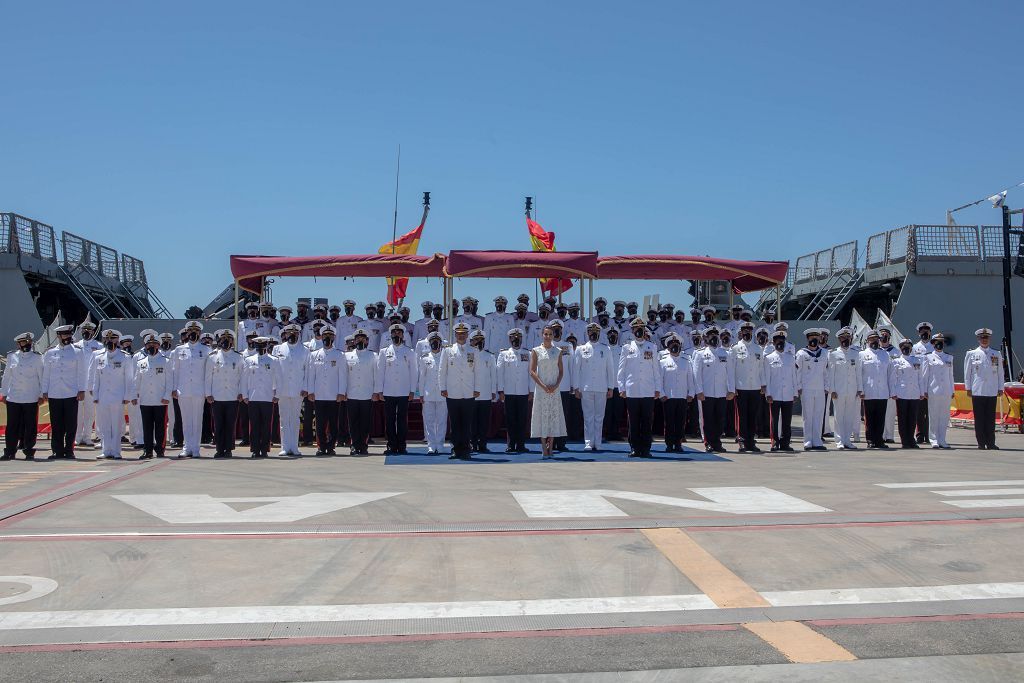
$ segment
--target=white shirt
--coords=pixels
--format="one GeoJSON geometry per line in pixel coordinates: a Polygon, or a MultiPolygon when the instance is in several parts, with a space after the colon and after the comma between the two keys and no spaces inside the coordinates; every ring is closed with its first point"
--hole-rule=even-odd
{"type": "Polygon", "coordinates": [[[553,346],[561,350],[563,365],[563,370],[562,379],[559,385],[559,392],[571,392],[575,386],[574,381],[573,365],[572,361],[574,349],[571,343],[564,341],[564,335],[563,340],[553,341],[553,346]]]}
{"type": "Polygon", "coordinates": [[[522,347],[515,349],[510,347],[499,352],[496,365],[497,375],[497,391],[503,393],[511,395],[528,395],[531,391],[531,379],[529,375],[530,351],[522,347]]]}
{"type": "Polygon", "coordinates": [[[311,353],[308,360],[306,377],[307,383],[307,392],[313,394],[317,401],[335,401],[339,395],[345,395],[347,391],[348,367],[345,356],[345,352],[335,346],[329,349],[321,348],[311,353]]]}
{"type": "Polygon", "coordinates": [[[967,390],[980,396],[996,396],[1004,389],[1004,375],[1001,354],[990,347],[985,349],[979,346],[965,353],[964,368],[965,385],[967,390]]]}
{"type": "Polygon", "coordinates": [[[912,354],[916,356],[925,356],[931,353],[935,350],[931,342],[923,340],[914,344],[912,348],[912,354]]]}
{"type": "Polygon", "coordinates": [[[98,340],[94,338],[87,340],[79,340],[73,345],[82,350],[83,354],[82,365],[82,378],[81,380],[84,391],[89,391],[88,387],[90,382],[90,379],[88,374],[92,366],[92,357],[97,353],[104,350],[103,344],[98,340]]]}
{"type": "Polygon", "coordinates": [[[368,349],[350,351],[345,354],[347,366],[347,398],[353,400],[368,400],[372,398],[376,381],[376,354],[368,349]]]}
{"type": "Polygon", "coordinates": [[[740,340],[729,349],[729,361],[734,379],[734,385],[737,390],[759,390],[765,385],[763,355],[763,348],[753,341],[747,342],[740,340]]]}
{"type": "Polygon", "coordinates": [[[257,353],[244,359],[244,364],[240,389],[244,399],[248,401],[265,402],[271,402],[276,396],[275,388],[278,373],[277,369],[278,361],[269,353],[261,355],[257,353]]]}
{"type": "Polygon", "coordinates": [[[786,402],[794,400],[799,390],[798,378],[795,359],[792,353],[784,348],[781,352],[774,349],[764,358],[765,370],[765,396],[774,400],[786,402]]]}
{"type": "Polygon", "coordinates": [[[662,390],[662,382],[661,369],[658,362],[658,350],[652,342],[632,340],[622,346],[618,361],[616,381],[620,393],[626,393],[628,398],[638,398],[653,397],[656,393],[660,394],[662,390]]]}
{"type": "Polygon", "coordinates": [[[498,353],[501,349],[502,345],[507,343],[508,337],[508,331],[514,327],[514,314],[507,312],[503,313],[499,313],[495,311],[486,315],[484,319],[483,327],[486,337],[485,349],[493,354],[498,353]]]}
{"type": "Polygon", "coordinates": [[[432,318],[428,316],[415,321],[413,325],[412,340],[415,345],[422,340],[424,340],[428,334],[427,325],[432,318]]]}
{"type": "Polygon", "coordinates": [[[397,346],[393,343],[388,345],[378,353],[376,362],[375,393],[381,393],[386,396],[407,396],[415,393],[418,377],[415,354],[411,349],[403,344],[397,346]]]}
{"type": "Polygon", "coordinates": [[[827,366],[828,356],[826,351],[820,347],[812,351],[807,348],[802,349],[797,352],[795,357],[798,374],[798,383],[802,391],[811,391],[825,393],[825,377],[827,366]]]}
{"type": "Polygon", "coordinates": [[[104,352],[94,356],[93,361],[92,380],[90,388],[94,400],[104,404],[121,403],[135,398],[135,389],[134,364],[130,357],[119,349],[112,352],[104,352]]]}
{"type": "Polygon", "coordinates": [[[386,329],[389,325],[382,320],[375,318],[362,321],[359,326],[367,331],[368,337],[368,342],[367,349],[373,352],[377,352],[380,348],[381,342],[386,329]]]}
{"type": "Polygon", "coordinates": [[[281,397],[299,397],[305,389],[306,383],[305,375],[306,365],[309,355],[309,350],[300,343],[291,344],[283,343],[274,347],[273,354],[279,362],[279,381],[276,386],[276,396],[281,397]]]}
{"type": "Polygon", "coordinates": [[[79,346],[72,344],[64,346],[58,342],[58,346],[48,350],[43,358],[43,376],[42,391],[51,399],[63,399],[76,397],[79,392],[87,391],[85,380],[87,373],[87,366],[90,360],[85,351],[79,346]]]}
{"type": "Polygon", "coordinates": [[[135,361],[135,395],[140,405],[151,406],[162,406],[164,401],[170,402],[172,398],[173,380],[171,362],[165,355],[158,352],[152,356],[146,355],[135,361]]]}
{"type": "Polygon", "coordinates": [[[855,395],[863,390],[861,367],[860,352],[852,347],[844,349],[840,347],[831,351],[828,355],[825,386],[827,392],[834,392],[842,396],[855,395]]]}
{"type": "Polygon", "coordinates": [[[237,401],[241,392],[240,388],[243,368],[242,355],[233,350],[219,349],[210,354],[206,366],[205,393],[208,398],[212,396],[215,401],[237,401]]]}
{"type": "Polygon", "coordinates": [[[417,386],[419,394],[422,400],[428,402],[442,402],[446,400],[441,394],[439,382],[439,372],[442,362],[442,350],[435,353],[428,350],[425,354],[420,355],[417,362],[418,368],[418,381],[417,386]]]}
{"type": "Polygon", "coordinates": [[[924,393],[920,381],[920,359],[914,355],[901,356],[889,362],[888,377],[890,396],[900,399],[919,399],[924,393]]]}
{"type": "Polygon", "coordinates": [[[0,386],[0,394],[8,401],[14,403],[36,403],[43,393],[43,356],[33,351],[18,351],[8,353],[6,366],[0,386]]]}
{"type": "Polygon", "coordinates": [[[616,374],[617,370],[616,361],[610,348],[602,343],[589,341],[576,347],[572,357],[573,371],[573,389],[583,391],[606,392],[616,387],[616,374]]]}
{"type": "Polygon", "coordinates": [[[205,377],[206,363],[210,354],[209,348],[197,342],[189,342],[180,345],[173,350],[171,358],[173,366],[172,373],[176,389],[181,397],[205,397],[205,377]]]}
{"type": "Polygon", "coordinates": [[[730,368],[728,351],[720,347],[706,347],[693,353],[692,360],[696,392],[698,394],[703,393],[706,398],[723,398],[736,390],[730,368]]]}
{"type": "Polygon", "coordinates": [[[479,401],[492,401],[497,399],[497,372],[495,355],[485,350],[476,350],[480,357],[478,359],[480,378],[480,396],[476,398],[479,401]]]}
{"type": "Polygon", "coordinates": [[[333,324],[337,332],[337,338],[342,341],[345,336],[352,335],[364,320],[355,314],[351,316],[343,315],[333,324]]]}
{"type": "Polygon", "coordinates": [[[931,353],[921,357],[921,378],[923,391],[930,397],[934,397],[938,399],[947,399],[952,397],[954,393],[953,356],[941,351],[936,350],[931,353]]]}
{"type": "Polygon", "coordinates": [[[889,399],[891,395],[888,386],[888,366],[890,362],[890,356],[887,350],[880,348],[872,350],[870,347],[860,352],[859,356],[861,373],[861,384],[865,400],[889,399]]]}
{"type": "Polygon", "coordinates": [[[477,361],[479,357],[477,350],[467,344],[460,344],[456,343],[442,350],[442,364],[440,371],[439,383],[442,391],[447,391],[447,398],[458,399],[475,399],[474,392],[481,392],[481,385],[480,372],[477,361]]]}
{"type": "Polygon", "coordinates": [[[524,344],[530,348],[542,345],[543,341],[543,329],[555,320],[550,316],[544,320],[539,319],[530,323],[524,344]]]}
{"type": "Polygon", "coordinates": [[[691,358],[683,355],[675,356],[670,353],[661,354],[659,361],[662,374],[664,396],[670,399],[685,399],[693,396],[697,393],[691,358]]]}

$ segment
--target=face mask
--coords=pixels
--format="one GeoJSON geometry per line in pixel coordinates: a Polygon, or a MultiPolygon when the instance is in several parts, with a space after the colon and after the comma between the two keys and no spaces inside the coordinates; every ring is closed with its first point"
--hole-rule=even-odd
{"type": "Polygon", "coordinates": [[[750,341],[752,337],[752,335],[748,332],[744,332],[740,334],[742,341],[750,341]]]}
{"type": "Polygon", "coordinates": [[[367,342],[365,341],[357,341],[356,344],[356,348],[359,350],[363,350],[367,347],[367,342]]]}
{"type": "Polygon", "coordinates": [[[330,317],[330,321],[335,322],[340,318],[340,314],[337,312],[331,312],[330,317]]]}
{"type": "Polygon", "coordinates": [[[880,346],[879,341],[875,340],[873,340],[869,342],[869,345],[872,350],[873,349],[877,350],[880,346]]]}
{"type": "Polygon", "coordinates": [[[712,347],[713,348],[718,346],[719,342],[719,338],[715,336],[713,336],[708,338],[707,342],[708,346],[712,347]]]}
{"type": "Polygon", "coordinates": [[[21,351],[26,352],[30,350],[31,348],[31,344],[27,342],[19,342],[19,347],[21,351]]]}
{"type": "Polygon", "coordinates": [[[482,341],[476,341],[471,345],[480,350],[482,350],[484,346],[484,342],[482,341]]]}
{"type": "Polygon", "coordinates": [[[170,350],[170,343],[162,343],[160,347],[163,350],[170,350]]]}
{"type": "Polygon", "coordinates": [[[229,348],[231,344],[229,339],[222,339],[220,343],[220,347],[225,350],[229,348]]]}
{"type": "Polygon", "coordinates": [[[849,347],[851,343],[849,339],[842,339],[841,338],[840,343],[843,348],[847,348],[849,347]]]}
{"type": "Polygon", "coordinates": [[[923,341],[927,342],[930,336],[930,332],[921,332],[920,335],[920,339],[923,341]]]}
{"type": "Polygon", "coordinates": [[[259,354],[264,355],[267,353],[268,349],[266,344],[260,344],[257,346],[259,354]]]}
{"type": "Polygon", "coordinates": [[[87,330],[83,330],[82,333],[82,338],[85,340],[90,340],[92,337],[92,332],[87,330]]]}
{"type": "Polygon", "coordinates": [[[813,338],[809,340],[808,341],[808,347],[812,348],[816,348],[818,345],[818,340],[813,338]]]}
{"type": "Polygon", "coordinates": [[[673,354],[677,354],[680,352],[681,348],[679,344],[674,343],[669,345],[669,349],[673,354]]]}
{"type": "Polygon", "coordinates": [[[588,335],[589,340],[592,342],[597,342],[600,336],[599,333],[593,332],[588,335]]]}
{"type": "Polygon", "coordinates": [[[571,319],[578,319],[579,315],[579,311],[574,310],[569,313],[571,319]]]}
{"type": "Polygon", "coordinates": [[[499,313],[504,313],[506,309],[506,305],[504,304],[497,304],[496,307],[496,311],[499,313]]]}
{"type": "Polygon", "coordinates": [[[944,344],[942,341],[938,341],[933,343],[933,347],[937,350],[941,350],[944,348],[944,344]]]}
{"type": "Polygon", "coordinates": [[[197,342],[199,338],[199,334],[195,332],[188,334],[188,339],[193,342],[197,342]]]}
{"type": "Polygon", "coordinates": [[[158,351],[158,347],[152,346],[147,346],[146,349],[147,354],[151,356],[156,355],[158,351]]]}
{"type": "Polygon", "coordinates": [[[888,335],[881,335],[881,343],[888,344],[890,340],[890,336],[888,335]]]}
{"type": "Polygon", "coordinates": [[[121,350],[125,352],[127,354],[132,354],[133,350],[131,345],[126,345],[121,347],[121,350]]]}
{"type": "Polygon", "coordinates": [[[248,318],[253,319],[257,318],[257,311],[255,310],[250,310],[248,313],[248,318]]]}
{"type": "Polygon", "coordinates": [[[334,341],[332,337],[328,336],[324,337],[323,337],[322,341],[325,348],[331,348],[333,345],[334,341]]]}
{"type": "Polygon", "coordinates": [[[774,342],[774,348],[780,352],[784,350],[785,346],[785,341],[779,340],[774,342]]]}
{"type": "Polygon", "coordinates": [[[72,342],[72,337],[69,335],[63,335],[59,337],[60,344],[65,345],[70,345],[72,342]]]}
{"type": "Polygon", "coordinates": [[[439,350],[441,348],[441,344],[440,340],[431,340],[430,344],[430,348],[435,351],[439,350]]]}
{"type": "Polygon", "coordinates": [[[767,343],[768,340],[766,336],[760,334],[757,338],[757,343],[763,346],[767,343]]]}
{"type": "Polygon", "coordinates": [[[391,336],[392,342],[397,345],[402,343],[402,336],[397,334],[391,336]]]}
{"type": "Polygon", "coordinates": [[[521,344],[521,340],[519,337],[515,337],[511,339],[511,344],[514,349],[516,349],[520,348],[521,344]]]}
{"type": "Polygon", "coordinates": [[[617,344],[617,336],[613,334],[609,334],[608,336],[608,340],[611,345],[613,345],[617,344]]]}
{"type": "Polygon", "coordinates": [[[106,342],[106,347],[108,351],[112,351],[115,350],[115,342],[111,341],[107,341],[109,342],[106,342]]]}
{"type": "Polygon", "coordinates": [[[374,309],[369,309],[365,312],[367,312],[367,318],[373,320],[376,316],[376,310],[374,309]]]}
{"type": "Polygon", "coordinates": [[[909,356],[911,352],[911,348],[905,347],[901,347],[901,353],[905,356],[909,356]]]}
{"type": "Polygon", "coordinates": [[[352,315],[354,311],[354,307],[348,306],[346,306],[344,310],[347,317],[352,315]]]}

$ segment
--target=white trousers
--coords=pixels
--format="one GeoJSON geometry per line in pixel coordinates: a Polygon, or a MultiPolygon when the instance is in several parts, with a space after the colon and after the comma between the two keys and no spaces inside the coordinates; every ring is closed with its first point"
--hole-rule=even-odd
{"type": "Polygon", "coordinates": [[[422,414],[425,439],[428,449],[437,450],[443,449],[447,423],[447,401],[424,401],[422,405],[422,414]]]}
{"type": "Polygon", "coordinates": [[[595,450],[600,449],[602,445],[602,433],[607,397],[607,391],[582,391],[581,396],[585,447],[595,450]]]}
{"type": "Polygon", "coordinates": [[[931,445],[948,446],[946,437],[950,418],[949,410],[950,396],[928,393],[928,400],[929,440],[931,445]]]}
{"type": "Polygon", "coordinates": [[[91,392],[85,391],[83,401],[79,403],[76,434],[75,441],[80,444],[85,443],[91,444],[91,439],[96,412],[96,405],[93,401],[93,397],[91,392]]]}
{"type": "Polygon", "coordinates": [[[281,446],[284,453],[299,455],[299,438],[300,416],[303,398],[299,396],[279,397],[278,403],[281,437],[281,446]]]}
{"type": "Polygon", "coordinates": [[[178,400],[181,414],[183,437],[183,451],[196,457],[200,456],[203,407],[206,398],[202,396],[191,396],[187,397],[181,396],[178,400]]]}
{"type": "Polygon", "coordinates": [[[823,434],[835,433],[833,416],[831,415],[833,404],[833,400],[830,393],[826,394],[826,398],[823,415],[823,434]]]}
{"type": "Polygon", "coordinates": [[[122,402],[104,403],[92,404],[95,409],[97,431],[101,441],[102,454],[109,457],[121,457],[121,440],[124,429],[124,407],[122,402]]]}
{"type": "MultiPolygon", "coordinates": [[[[166,432],[167,438],[167,443],[171,443],[174,439],[173,438],[174,430],[176,422],[176,417],[174,409],[173,400],[167,405],[167,428],[166,432]]],[[[179,404],[179,410],[180,408],[180,402],[179,404]]]]}
{"type": "Polygon", "coordinates": [[[831,401],[834,407],[835,437],[835,442],[849,448],[853,447],[853,440],[859,433],[861,400],[855,392],[846,395],[841,394],[831,401]]]}
{"type": "Polygon", "coordinates": [[[883,433],[883,440],[893,440],[895,432],[896,410],[896,405],[894,399],[888,399],[885,416],[885,421],[883,433]]]}
{"type": "Polygon", "coordinates": [[[129,441],[133,444],[143,444],[144,438],[143,434],[141,410],[138,405],[130,404],[127,407],[129,423],[128,421],[128,427],[129,441]]]}
{"type": "Polygon", "coordinates": [[[803,420],[804,448],[824,446],[821,436],[825,401],[825,390],[810,390],[804,389],[801,394],[801,413],[803,420]]]}

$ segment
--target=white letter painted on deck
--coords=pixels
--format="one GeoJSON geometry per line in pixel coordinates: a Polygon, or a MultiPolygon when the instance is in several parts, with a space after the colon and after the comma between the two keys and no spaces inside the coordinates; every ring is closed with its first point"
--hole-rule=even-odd
{"type": "Polygon", "coordinates": [[[511,493],[530,518],[550,517],[555,518],[608,517],[623,517],[628,515],[606,499],[613,498],[715,512],[735,514],[757,514],[827,512],[831,510],[765,487],[715,487],[687,489],[708,500],[696,500],[625,491],[603,490],[563,490],[515,491],[511,493]]]}
{"type": "Polygon", "coordinates": [[[112,497],[172,524],[288,523],[399,495],[402,492],[338,492],[334,493],[312,493],[296,496],[256,497],[228,497],[216,498],[203,494],[177,495],[165,494],[143,495],[116,495],[112,497]],[[262,503],[258,506],[239,511],[231,507],[228,503],[262,503]]]}

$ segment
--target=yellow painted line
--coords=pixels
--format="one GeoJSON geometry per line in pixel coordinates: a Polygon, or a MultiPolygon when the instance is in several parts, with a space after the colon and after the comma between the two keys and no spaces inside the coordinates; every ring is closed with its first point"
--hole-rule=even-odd
{"type": "MultiPolygon", "coordinates": [[[[720,608],[747,608],[770,607],[770,603],[752,587],[718,560],[681,529],[675,528],[641,529],[648,540],[694,584],[720,608]]],[[[794,621],[776,622],[749,622],[742,626],[773,647],[792,662],[806,663],[856,660],[855,656],[846,649],[802,623],[794,621]]]]}
{"type": "Polygon", "coordinates": [[[767,607],[771,604],[745,582],[694,541],[690,536],[680,529],[674,528],[660,528],[658,529],[643,529],[642,532],[660,552],[676,566],[680,571],[718,606],[724,608],[767,607]]]}
{"type": "Polygon", "coordinates": [[[760,622],[743,624],[742,626],[775,648],[790,661],[796,663],[813,663],[843,661],[853,661],[857,659],[851,652],[802,623],[794,621],[785,621],[781,622],[760,622]]]}

